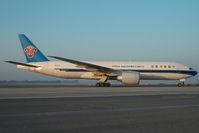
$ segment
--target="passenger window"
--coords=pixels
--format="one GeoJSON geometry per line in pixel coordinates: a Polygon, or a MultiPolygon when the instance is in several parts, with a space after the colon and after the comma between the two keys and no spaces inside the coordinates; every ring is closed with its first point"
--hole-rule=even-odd
{"type": "Polygon", "coordinates": [[[166,64],[164,67],[165,68],[167,68],[166,64]]]}
{"type": "Polygon", "coordinates": [[[156,65],[156,68],[158,68],[158,65],[156,65]]]}
{"type": "Polygon", "coordinates": [[[175,66],[172,67],[175,68],[175,66]]]}
{"type": "Polygon", "coordinates": [[[171,68],[171,66],[168,66],[168,68],[171,68]]]}
{"type": "Polygon", "coordinates": [[[162,65],[160,65],[160,68],[162,68],[162,65]]]}

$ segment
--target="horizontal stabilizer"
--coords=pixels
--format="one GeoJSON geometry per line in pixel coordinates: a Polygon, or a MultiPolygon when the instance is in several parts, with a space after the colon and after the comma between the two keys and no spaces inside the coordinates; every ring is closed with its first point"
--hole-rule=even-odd
{"type": "Polygon", "coordinates": [[[17,65],[19,65],[31,67],[37,68],[41,66],[37,66],[23,63],[11,61],[5,61],[5,62],[17,65]]]}

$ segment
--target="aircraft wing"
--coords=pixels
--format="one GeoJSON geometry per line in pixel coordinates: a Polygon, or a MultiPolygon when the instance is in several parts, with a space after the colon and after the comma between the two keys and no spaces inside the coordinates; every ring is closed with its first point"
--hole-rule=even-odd
{"type": "Polygon", "coordinates": [[[12,61],[5,61],[5,62],[17,65],[19,65],[31,67],[37,68],[41,66],[37,66],[23,63],[12,61]]]}
{"type": "Polygon", "coordinates": [[[119,71],[109,68],[93,64],[79,61],[68,59],[60,57],[54,56],[47,56],[49,57],[64,61],[77,65],[77,67],[84,68],[90,71],[94,72],[94,74],[99,75],[104,75],[113,76],[117,76],[119,72],[119,71]]]}

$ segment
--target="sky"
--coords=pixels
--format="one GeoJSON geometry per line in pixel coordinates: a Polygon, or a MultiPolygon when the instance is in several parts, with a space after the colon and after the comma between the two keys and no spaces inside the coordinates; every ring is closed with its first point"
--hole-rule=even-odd
{"type": "MultiPolygon", "coordinates": [[[[17,69],[15,65],[8,64],[2,61],[8,60],[12,60],[21,62],[25,62],[25,58],[17,35],[23,33],[46,55],[54,55],[73,59],[90,61],[94,60],[101,61],[164,61],[175,62],[191,66],[199,72],[199,1],[197,0],[122,0],[16,0],[1,0],[0,3],[0,63],[0,80],[53,80],[54,78],[17,69]]],[[[199,80],[196,76],[193,80],[199,80]]]]}

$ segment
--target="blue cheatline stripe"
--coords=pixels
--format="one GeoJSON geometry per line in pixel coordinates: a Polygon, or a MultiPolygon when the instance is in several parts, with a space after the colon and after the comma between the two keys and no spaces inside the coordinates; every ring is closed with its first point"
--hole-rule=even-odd
{"type": "MultiPolygon", "coordinates": [[[[196,71],[186,70],[144,70],[130,69],[116,69],[119,71],[126,71],[124,72],[134,71],[142,73],[173,73],[182,74],[193,75],[193,76],[197,74],[197,73],[196,71]]],[[[57,68],[57,70],[69,72],[90,72],[90,71],[83,69],[69,69],[61,68],[57,68]]]]}

